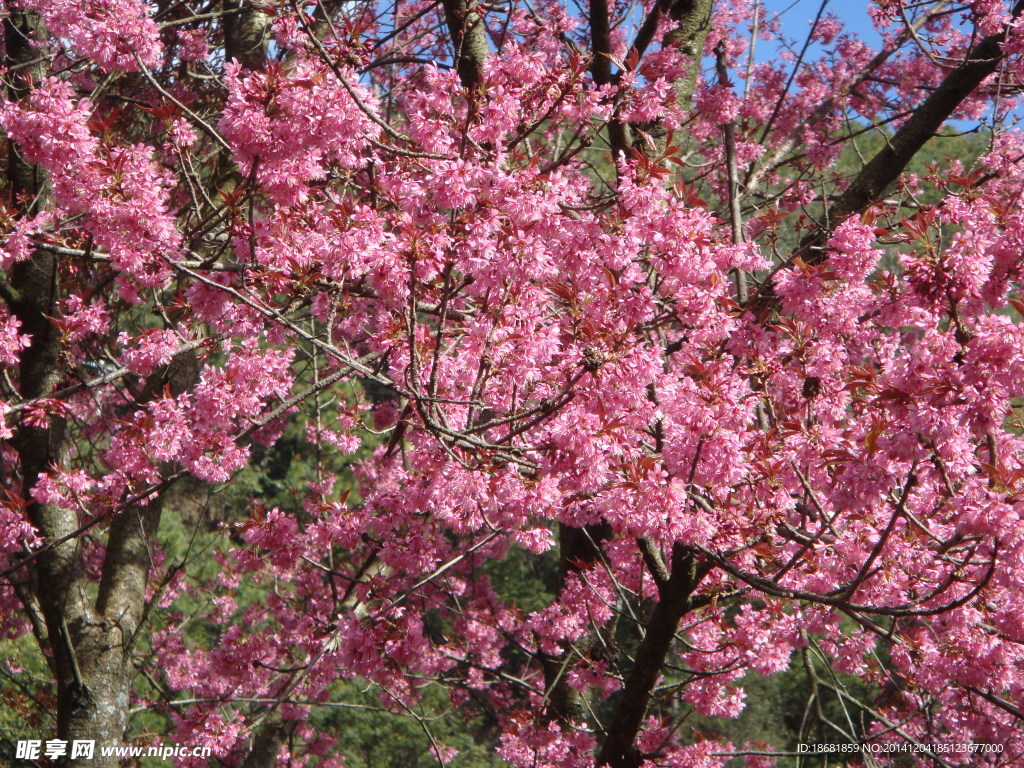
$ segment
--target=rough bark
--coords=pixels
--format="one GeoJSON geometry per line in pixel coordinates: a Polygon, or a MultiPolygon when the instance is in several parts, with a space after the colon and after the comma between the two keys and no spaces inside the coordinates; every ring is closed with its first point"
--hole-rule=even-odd
{"type": "Polygon", "coordinates": [[[691,104],[697,77],[700,70],[702,55],[707,37],[711,27],[711,19],[714,0],[679,0],[671,5],[670,16],[677,24],[676,28],[667,34],[663,46],[677,49],[689,59],[690,63],[685,76],[674,83],[677,105],[687,107],[691,104]]]}
{"type": "MultiPolygon", "coordinates": [[[[32,563],[28,580],[34,594],[19,591],[42,615],[45,630],[36,633],[44,654],[50,654],[57,685],[58,707],[58,737],[68,740],[90,738],[109,745],[121,737],[128,700],[118,707],[118,685],[109,677],[109,654],[95,640],[96,615],[89,602],[77,541],[71,538],[45,551],[32,563]]],[[[59,298],[58,256],[46,251],[37,251],[32,257],[13,266],[5,292],[5,301],[32,341],[18,371],[19,394],[28,400],[49,394],[64,376],[61,337],[48,318],[57,315],[56,304],[59,298]]],[[[27,501],[39,477],[53,466],[63,465],[67,455],[66,422],[56,414],[43,426],[17,425],[12,443],[17,453],[23,494],[27,501]]],[[[16,9],[3,21],[7,65],[27,78],[37,79],[43,75],[42,63],[31,43],[45,33],[37,15],[16,9]]],[[[13,142],[8,142],[6,180],[12,205],[32,207],[45,188],[41,170],[25,161],[13,142]]],[[[25,512],[43,540],[43,546],[72,535],[79,523],[74,511],[30,501],[25,512]]],[[[23,83],[14,78],[8,88],[8,98],[15,100],[24,97],[23,83]]]]}
{"type": "Polygon", "coordinates": [[[270,16],[253,8],[250,0],[224,0],[224,12],[231,12],[224,16],[224,33],[225,57],[227,61],[236,60],[246,69],[261,69],[265,66],[269,31],[270,16]]]}
{"type": "Polygon", "coordinates": [[[477,87],[482,77],[482,69],[488,54],[486,27],[482,16],[477,12],[475,3],[470,3],[465,0],[442,0],[446,21],[454,50],[455,65],[462,85],[471,90],[477,87]]]}
{"type": "MultiPolygon", "coordinates": [[[[160,502],[127,510],[112,521],[96,600],[85,573],[79,541],[74,535],[80,525],[77,511],[31,501],[31,492],[43,473],[66,465],[69,451],[68,425],[63,417],[53,414],[45,426],[16,425],[12,445],[17,453],[23,497],[29,500],[26,513],[42,539],[43,552],[29,563],[26,572],[12,576],[29,615],[39,617],[34,633],[54,673],[57,691],[57,737],[72,742],[79,740],[96,742],[92,759],[63,757],[59,765],[115,768],[118,758],[102,755],[102,748],[121,744],[128,724],[129,693],[133,674],[132,651],[143,613],[150,562],[150,544],[159,522],[160,502]]],[[[13,266],[3,288],[4,301],[32,340],[18,368],[18,393],[27,400],[46,396],[66,378],[62,337],[50,318],[59,316],[61,258],[51,250],[40,249],[30,258],[13,266]]],[[[7,66],[36,82],[44,75],[43,58],[30,42],[46,33],[36,15],[15,9],[3,22],[7,66]]],[[[12,206],[27,208],[36,205],[47,189],[40,168],[26,162],[12,141],[7,143],[6,183],[12,206]]],[[[171,380],[166,369],[158,374],[162,382],[148,382],[144,390],[152,396],[171,380]]],[[[24,83],[15,77],[8,87],[8,99],[24,97],[24,83]]]]}
{"type": "MultiPolygon", "coordinates": [[[[4,46],[6,51],[5,62],[13,71],[7,78],[7,95],[10,100],[19,100],[28,93],[28,81],[36,81],[44,74],[43,64],[37,49],[33,48],[32,41],[41,39],[43,31],[42,23],[36,14],[13,7],[3,21],[4,46]]],[[[33,199],[42,187],[42,181],[38,167],[26,162],[13,142],[7,142],[8,163],[6,172],[11,202],[23,200],[27,203],[33,199]]]]}
{"type": "MultiPolygon", "coordinates": [[[[654,41],[663,18],[667,15],[677,24],[661,41],[662,47],[678,49],[689,62],[685,75],[673,83],[677,104],[685,109],[691,105],[697,77],[700,71],[702,54],[711,25],[711,17],[714,0],[658,0],[641,25],[631,47],[639,60],[654,41]]],[[[615,82],[619,77],[611,74],[610,44],[610,23],[607,0],[590,0],[590,19],[593,54],[591,72],[597,85],[615,82]]],[[[609,140],[614,153],[622,151],[631,144],[637,144],[635,132],[614,119],[609,127],[609,140]]],[[[656,121],[639,126],[639,130],[654,141],[659,151],[664,149],[665,128],[656,121]]]]}
{"type": "Polygon", "coordinates": [[[295,723],[285,723],[275,712],[258,730],[253,739],[249,752],[239,768],[273,768],[277,763],[277,758],[281,748],[287,743],[295,727],[295,723]]]}

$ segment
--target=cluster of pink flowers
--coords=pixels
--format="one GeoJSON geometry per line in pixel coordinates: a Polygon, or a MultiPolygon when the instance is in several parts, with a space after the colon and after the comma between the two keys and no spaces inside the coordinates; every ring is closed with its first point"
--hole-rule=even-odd
{"type": "Polygon", "coordinates": [[[51,77],[34,89],[24,103],[6,102],[0,109],[0,123],[13,139],[20,142],[26,158],[38,164],[49,173],[58,210],[68,216],[86,214],[86,229],[128,280],[121,281],[128,295],[133,295],[132,284],[161,285],[170,272],[165,260],[179,255],[181,239],[169,203],[170,175],[155,162],[153,149],[140,144],[121,146],[105,144],[89,130],[90,106],[87,100],[77,99],[70,83],[51,77]]]}
{"type": "MultiPolygon", "coordinates": [[[[841,148],[835,139],[847,113],[894,123],[947,73],[925,49],[900,50],[859,78],[877,53],[828,16],[811,32],[818,54],[789,79],[791,59],[752,64],[746,89],[700,77],[692,106],[675,103],[683,57],[658,45],[630,64],[627,31],[640,7],[615,6],[608,59],[620,70],[611,82],[595,83],[580,19],[555,0],[484,17],[494,50],[473,85],[432,62],[446,56],[443,12],[426,1],[399,5],[395,19],[351,17],[315,49],[305,33],[314,16],[282,5],[272,26],[275,57],[262,69],[226,62],[219,91],[190,78],[188,65],[213,64],[214,26],[160,32],[139,0],[27,2],[87,69],[31,83],[27,97],[0,104],[0,126],[52,185],[41,214],[19,199],[4,209],[0,267],[13,274],[41,247],[63,258],[50,324],[60,334],[62,376],[44,396],[4,404],[3,476],[20,478],[13,431],[60,427],[76,441],[24,489],[16,479],[0,503],[0,566],[39,540],[24,511],[33,502],[73,512],[101,532],[107,517],[150,504],[167,475],[225,484],[295,419],[309,419],[287,435],[317,462],[293,506],[252,499],[248,518],[207,533],[217,575],[152,549],[150,597],[160,618],[149,649],[159,684],[189,703],[173,710],[177,741],[210,746],[225,764],[240,764],[261,702],[296,724],[349,680],[375,685],[383,707],[402,714],[423,700],[426,680],[448,685],[454,706],[498,712],[500,758],[522,768],[594,768],[603,739],[596,717],[559,712],[555,692],[613,710],[637,660],[620,650],[615,633],[640,632],[690,561],[694,578],[664,660],[674,705],[651,704],[632,745],[643,768],[722,768],[733,751],[759,751],[674,727],[672,708],[733,719],[748,706],[747,676],[781,674],[812,651],[835,670],[896,691],[871,705],[918,740],[1008,741],[1020,734],[1013,709],[1024,688],[1024,444],[1016,423],[1024,390],[1024,332],[1017,316],[1024,220],[1018,205],[1024,137],[1007,130],[980,161],[990,186],[921,178],[906,186],[941,192],[941,203],[891,215],[876,207],[836,223],[800,257],[778,251],[781,230],[821,204],[841,148]],[[723,126],[739,132],[733,163],[774,197],[758,220],[730,228],[723,126]],[[555,561],[560,571],[527,608],[494,575],[497,564],[555,561]],[[123,123],[91,77],[115,71],[136,84],[123,123]],[[135,69],[162,64],[161,39],[178,41],[167,62],[173,110],[135,69]],[[635,139],[633,153],[575,141],[609,125],[635,139]],[[216,638],[207,643],[179,629],[198,615],[216,638]],[[340,482],[340,464],[355,457],[355,490],[340,482]],[[644,132],[658,118],[681,139],[644,132]],[[691,188],[671,176],[680,166],[696,178],[691,188]]],[[[752,2],[718,2],[705,54],[725,37],[725,63],[744,75],[752,2]]],[[[14,309],[0,307],[0,366],[10,382],[38,347],[14,309]]],[[[309,745],[294,765],[340,766],[330,741],[297,724],[295,737],[309,745]]],[[[970,36],[942,15],[922,33],[961,54],[970,36]]],[[[1002,4],[976,0],[967,11],[982,34],[1003,27],[1002,4]]],[[[99,573],[105,553],[95,538],[83,539],[83,569],[99,573]]],[[[761,17],[761,36],[778,40],[778,19],[761,17]]],[[[888,2],[874,14],[883,29],[897,18],[888,2]]],[[[0,610],[16,602],[5,585],[0,610]]]]}
{"type": "Polygon", "coordinates": [[[40,13],[48,30],[58,38],[66,39],[76,54],[89,58],[105,71],[129,72],[137,70],[139,66],[156,67],[160,64],[163,52],[158,26],[149,16],[147,4],[139,0],[18,0],[17,4],[40,13]]]}

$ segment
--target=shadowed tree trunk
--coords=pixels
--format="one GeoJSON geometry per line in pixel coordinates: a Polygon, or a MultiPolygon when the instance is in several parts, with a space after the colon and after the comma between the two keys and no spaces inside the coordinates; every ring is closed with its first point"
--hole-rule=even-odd
{"type": "Polygon", "coordinates": [[[677,544],[673,550],[671,572],[667,579],[659,582],[659,599],[645,628],[645,633],[636,654],[636,659],[626,678],[617,706],[608,725],[605,739],[598,756],[598,766],[608,765],[614,768],[638,768],[646,758],[637,751],[635,743],[653,696],[654,689],[670,652],[682,618],[705,601],[693,594],[712,566],[698,562],[692,552],[677,544]]]}
{"type": "Polygon", "coordinates": [[[224,9],[227,14],[224,18],[224,33],[225,57],[226,61],[237,60],[245,69],[261,69],[265,66],[270,20],[270,16],[254,8],[250,0],[224,0],[224,9]]]}
{"type": "Polygon", "coordinates": [[[711,27],[713,0],[678,0],[671,6],[670,15],[677,24],[676,28],[669,32],[664,42],[665,47],[671,47],[680,51],[690,62],[685,76],[674,83],[677,105],[686,107],[691,104],[698,75],[700,71],[702,53],[711,27]]]}

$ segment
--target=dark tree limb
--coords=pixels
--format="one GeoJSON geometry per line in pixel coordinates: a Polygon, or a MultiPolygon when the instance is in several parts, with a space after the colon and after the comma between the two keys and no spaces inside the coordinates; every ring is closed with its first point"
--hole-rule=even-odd
{"type": "Polygon", "coordinates": [[[589,19],[591,34],[592,58],[590,69],[593,79],[598,86],[612,83],[611,60],[611,40],[609,4],[608,0],[589,0],[589,19]]]}
{"type": "Polygon", "coordinates": [[[660,598],[646,627],[646,633],[637,651],[634,665],[627,678],[608,728],[606,737],[598,757],[598,765],[616,768],[638,768],[645,759],[634,746],[652,699],[656,683],[661,674],[682,618],[699,604],[694,592],[712,566],[698,560],[691,550],[677,544],[673,549],[671,574],[659,591],[660,598]]]}
{"type": "MultiPolygon", "coordinates": [[[[611,41],[611,27],[609,7],[609,0],[589,0],[589,19],[591,34],[592,57],[590,67],[590,71],[595,84],[599,86],[609,85],[617,80],[612,76],[611,41]]],[[[614,114],[608,125],[609,143],[614,158],[626,150],[628,143],[627,128],[614,114]]]]}
{"type": "MultiPolygon", "coordinates": [[[[829,210],[829,217],[833,227],[851,215],[861,212],[880,198],[887,187],[894,182],[913,157],[936,133],[956,109],[985,79],[996,71],[1003,58],[1001,47],[1005,39],[1005,31],[987,38],[972,49],[963,65],[952,71],[935,91],[918,107],[907,121],[865,167],[829,210]]],[[[1017,18],[1024,9],[1024,0],[1020,0],[1013,9],[1013,17],[1017,18]]]]}
{"type": "MultiPolygon", "coordinates": [[[[829,95],[818,104],[799,128],[807,124],[816,124],[825,119],[835,108],[840,99],[855,92],[858,87],[867,80],[909,40],[922,28],[951,4],[951,0],[941,0],[926,13],[922,15],[901,32],[889,46],[881,49],[840,92],[829,95]]],[[[780,143],[760,158],[748,168],[743,181],[742,196],[750,195],[758,186],[765,173],[784,161],[784,158],[800,144],[800,130],[794,130],[780,143]]]]}
{"type": "MultiPolygon", "coordinates": [[[[701,56],[711,24],[711,16],[714,0],[658,0],[641,25],[631,47],[630,55],[639,61],[653,42],[663,18],[667,15],[677,25],[660,41],[663,47],[676,49],[690,61],[685,75],[673,83],[677,106],[690,107],[697,76],[701,65],[701,56]]],[[[607,0],[590,0],[592,39],[594,58],[591,71],[596,83],[618,82],[622,73],[612,75],[610,71],[610,23],[607,10],[607,0]]],[[[613,151],[621,151],[631,143],[628,127],[614,120],[609,127],[613,151]]],[[[660,140],[667,133],[658,121],[642,126],[642,131],[660,140]]]]}

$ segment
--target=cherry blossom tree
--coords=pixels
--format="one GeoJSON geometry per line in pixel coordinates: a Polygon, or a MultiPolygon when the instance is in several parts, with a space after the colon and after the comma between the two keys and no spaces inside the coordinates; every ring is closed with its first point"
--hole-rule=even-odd
{"type": "Polygon", "coordinates": [[[869,7],[878,42],[851,35],[823,1],[815,19],[782,17],[753,0],[434,1],[3,0],[0,382],[0,599],[4,642],[37,643],[50,682],[31,686],[14,658],[4,664],[5,700],[48,738],[96,741],[94,758],[57,757],[57,765],[117,766],[109,746],[168,742],[212,748],[212,757],[178,757],[179,766],[344,766],[347,734],[313,728],[311,719],[368,686],[383,709],[421,724],[439,766],[461,759],[432,729],[419,704],[438,689],[453,710],[493,722],[495,758],[517,768],[769,766],[776,745],[726,740],[693,725],[741,715],[749,681],[803,668],[811,685],[807,707],[856,765],[1019,765],[1024,741],[1024,423],[1024,332],[1019,295],[1024,244],[1024,137],[1014,124],[1024,66],[1023,3],[877,0],[869,7]],[[215,521],[180,488],[225,492],[290,429],[309,457],[305,482],[291,509],[253,495],[243,518],[215,521]],[[984,146],[976,160],[912,165],[936,136],[983,124],[984,146]],[[550,565],[530,604],[508,590],[505,565],[550,565]],[[840,705],[839,720],[821,714],[824,698],[840,705]]]}

